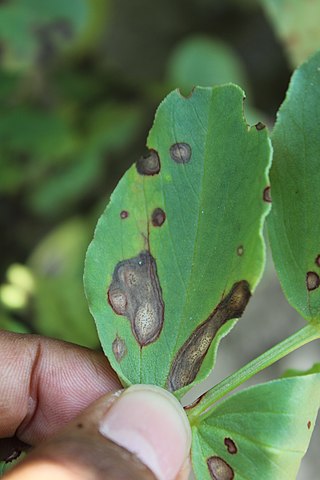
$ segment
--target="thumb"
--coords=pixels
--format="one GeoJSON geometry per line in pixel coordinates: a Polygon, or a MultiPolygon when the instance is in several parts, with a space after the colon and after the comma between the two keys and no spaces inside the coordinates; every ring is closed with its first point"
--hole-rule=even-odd
{"type": "Polygon", "coordinates": [[[58,433],[36,448],[16,467],[7,474],[7,480],[56,480],[94,480],[98,479],[117,480],[187,480],[189,470],[189,453],[191,441],[191,433],[188,420],[182,407],[173,395],[158,387],[147,385],[136,385],[124,390],[104,396],[99,399],[58,433]]]}

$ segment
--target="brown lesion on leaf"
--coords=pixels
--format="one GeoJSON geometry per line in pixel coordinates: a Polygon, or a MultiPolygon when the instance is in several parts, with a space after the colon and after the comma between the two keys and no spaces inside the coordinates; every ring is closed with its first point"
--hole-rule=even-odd
{"type": "Polygon", "coordinates": [[[203,397],[204,397],[205,393],[204,393],[197,398],[191,403],[187,405],[184,406],[185,411],[186,410],[190,410],[192,409],[199,404],[203,397]]]}
{"type": "Polygon", "coordinates": [[[155,175],[159,173],[161,167],[160,158],[156,150],[152,149],[151,148],[147,154],[139,158],[136,163],[136,168],[139,174],[144,175],[155,175]]]}
{"type": "Polygon", "coordinates": [[[166,215],[164,211],[160,208],[156,208],[152,213],[151,218],[152,225],[155,227],[159,227],[162,226],[166,219],[166,215]]]}
{"type": "Polygon", "coordinates": [[[307,289],[308,291],[312,291],[316,289],[320,286],[320,279],[319,275],[316,272],[310,271],[306,273],[306,283],[307,289]]]}
{"type": "Polygon", "coordinates": [[[238,256],[242,256],[244,253],[244,249],[243,245],[239,245],[237,248],[237,254],[238,256]]]}
{"type": "Polygon", "coordinates": [[[222,300],[207,320],[197,327],[185,342],[177,353],[172,364],[167,381],[167,388],[171,391],[175,391],[188,385],[194,380],[199,371],[206,354],[218,330],[225,324],[227,320],[240,317],[245,309],[251,295],[248,282],[243,280],[234,284],[230,291],[222,300]]]}
{"type": "Polygon", "coordinates": [[[266,128],[266,125],[264,123],[260,122],[259,121],[256,125],[255,123],[255,127],[257,131],[260,131],[266,128]]]}
{"type": "Polygon", "coordinates": [[[311,425],[311,421],[309,420],[307,424],[307,427],[310,431],[311,425]]]}
{"type": "Polygon", "coordinates": [[[230,465],[224,460],[220,457],[216,456],[212,456],[207,459],[207,464],[210,475],[213,480],[233,480],[234,478],[234,472],[230,465]]]}
{"type": "Polygon", "coordinates": [[[161,289],[157,273],[156,261],[148,251],[143,251],[138,256],[125,260],[119,262],[114,269],[112,281],[108,290],[108,300],[115,313],[119,315],[126,316],[130,322],[132,331],[137,341],[141,347],[145,346],[155,341],[158,337],[162,329],[164,317],[164,306],[161,289]]]}
{"type": "Polygon", "coordinates": [[[120,337],[117,335],[115,339],[112,344],[112,350],[115,357],[118,362],[120,363],[127,353],[127,349],[125,341],[120,337]]]}
{"type": "Polygon", "coordinates": [[[171,146],[169,152],[170,152],[170,156],[172,160],[179,164],[185,164],[191,161],[192,151],[190,144],[183,142],[179,143],[176,143],[172,145],[171,146]]]}
{"type": "Polygon", "coordinates": [[[225,438],[224,439],[224,443],[228,451],[228,453],[232,454],[232,455],[237,453],[238,451],[238,449],[235,443],[231,438],[227,437],[225,438]]]}
{"type": "Polygon", "coordinates": [[[129,212],[125,210],[122,210],[120,213],[120,217],[121,219],[125,219],[128,218],[129,214],[129,212]]]}
{"type": "Polygon", "coordinates": [[[272,187],[268,186],[264,189],[263,194],[263,200],[268,203],[271,203],[272,202],[271,193],[271,188],[272,187]]]}
{"type": "Polygon", "coordinates": [[[315,264],[319,267],[320,267],[320,254],[318,255],[317,256],[315,260],[315,264]]]}

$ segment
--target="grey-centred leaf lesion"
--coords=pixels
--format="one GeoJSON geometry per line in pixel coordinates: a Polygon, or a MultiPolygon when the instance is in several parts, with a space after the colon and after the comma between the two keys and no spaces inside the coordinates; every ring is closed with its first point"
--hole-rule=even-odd
{"type": "Polygon", "coordinates": [[[116,314],[124,316],[130,321],[132,332],[137,341],[141,347],[145,346],[155,341],[159,336],[162,329],[164,318],[164,303],[162,297],[162,293],[157,272],[156,261],[148,251],[144,251],[135,257],[121,261],[116,266],[113,273],[112,280],[108,290],[108,300],[110,305],[116,314]]]}
{"type": "Polygon", "coordinates": [[[203,361],[217,332],[227,320],[240,317],[245,309],[251,295],[248,282],[243,280],[234,284],[230,291],[222,300],[215,309],[205,321],[195,329],[176,354],[171,367],[167,381],[167,388],[172,392],[182,388],[190,384],[195,378],[199,371],[203,361]]]}

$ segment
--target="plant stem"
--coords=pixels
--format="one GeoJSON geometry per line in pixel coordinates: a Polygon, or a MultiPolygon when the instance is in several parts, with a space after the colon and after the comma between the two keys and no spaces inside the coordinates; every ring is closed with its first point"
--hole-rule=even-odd
{"type": "Polygon", "coordinates": [[[211,412],[206,411],[216,402],[228,393],[242,384],[256,374],[302,346],[312,341],[320,338],[320,328],[319,324],[315,324],[309,323],[301,329],[296,332],[292,335],[270,349],[235,372],[213,387],[196,406],[187,412],[191,425],[196,424],[200,414],[202,418],[211,412]]]}

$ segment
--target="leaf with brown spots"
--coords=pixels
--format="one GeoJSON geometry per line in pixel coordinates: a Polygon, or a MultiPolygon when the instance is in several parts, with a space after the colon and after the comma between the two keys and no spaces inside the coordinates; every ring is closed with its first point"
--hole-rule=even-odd
{"type": "Polygon", "coordinates": [[[193,428],[192,461],[197,480],[230,480],[235,479],[292,480],[296,478],[301,460],[307,449],[315,423],[319,407],[320,375],[316,374],[282,379],[254,386],[241,391],[230,396],[199,416],[193,428]]]}
{"type": "Polygon", "coordinates": [[[319,129],[320,107],[320,51],[307,62],[297,69],[292,78],[287,96],[278,113],[278,118],[272,136],[274,151],[274,158],[271,173],[272,209],[268,219],[269,237],[275,266],[284,292],[290,304],[307,320],[320,322],[320,269],[318,260],[320,248],[320,139],[319,129]]]}
{"type": "Polygon", "coordinates": [[[242,313],[260,277],[264,264],[264,245],[261,233],[265,216],[271,205],[263,201],[262,192],[269,183],[267,173],[271,158],[271,150],[267,130],[248,126],[243,117],[243,92],[238,86],[228,85],[211,88],[196,88],[190,97],[185,98],[177,91],[172,92],[160,105],[147,141],[148,153],[137,160],[120,181],[106,210],[99,221],[93,241],[87,253],[85,273],[85,286],[90,308],[95,318],[101,343],[108,358],[124,384],[139,383],[156,384],[174,391],[178,397],[207,376],[214,366],[217,348],[222,337],[228,333],[242,313]],[[119,362],[119,348],[117,336],[125,341],[126,353],[119,362]]]}

